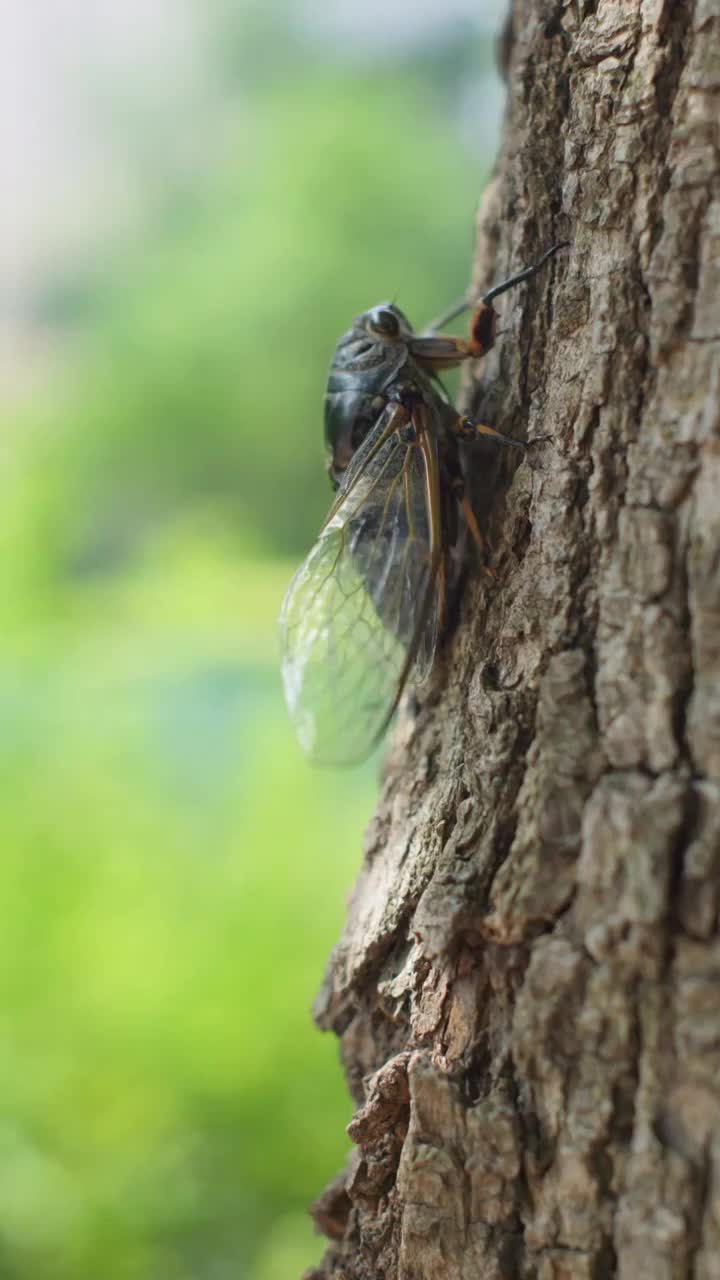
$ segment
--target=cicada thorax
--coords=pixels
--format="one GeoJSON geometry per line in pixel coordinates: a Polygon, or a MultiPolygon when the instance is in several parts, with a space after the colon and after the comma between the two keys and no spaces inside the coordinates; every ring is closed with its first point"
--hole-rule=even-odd
{"type": "Polygon", "coordinates": [[[328,469],[332,482],[336,488],[355,452],[371,430],[388,401],[389,388],[399,377],[408,359],[408,347],[404,337],[412,333],[410,325],[398,310],[392,308],[403,323],[399,334],[392,339],[376,335],[367,329],[367,314],[358,318],[353,326],[338,342],[330,368],[324,406],[325,439],[328,452],[328,469]]]}

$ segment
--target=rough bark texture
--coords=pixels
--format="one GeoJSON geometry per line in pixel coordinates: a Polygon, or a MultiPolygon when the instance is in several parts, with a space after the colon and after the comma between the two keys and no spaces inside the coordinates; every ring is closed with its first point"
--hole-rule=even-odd
{"type": "Polygon", "coordinates": [[[358,1109],[349,1131],[356,1148],[348,1169],[322,1196],[314,1211],[331,1244],[318,1276],[358,1280],[485,1278],[709,1280],[720,1276],[720,195],[720,0],[516,0],[506,49],[509,105],[497,176],[481,208],[476,269],[478,288],[531,261],[558,238],[571,241],[543,275],[500,302],[505,333],[466,396],[486,421],[536,442],[520,465],[505,458],[488,499],[492,450],[477,447],[472,464],[494,551],[496,583],[467,582],[457,629],[445,648],[431,687],[404,715],[390,751],[382,798],[371,827],[343,938],[333,954],[316,1016],[341,1037],[343,1062],[358,1109]]]}

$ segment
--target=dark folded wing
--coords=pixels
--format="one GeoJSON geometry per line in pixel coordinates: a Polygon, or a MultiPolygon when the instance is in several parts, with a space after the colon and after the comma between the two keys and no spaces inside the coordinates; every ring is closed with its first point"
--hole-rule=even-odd
{"type": "Polygon", "coordinates": [[[319,763],[352,763],[366,756],[386,728],[411,669],[416,680],[423,680],[431,669],[442,612],[442,560],[437,495],[437,458],[434,438],[424,433],[422,443],[404,441],[386,412],[355,455],[317,542],[290,584],[281,613],[282,670],[287,704],[304,751],[319,763]]]}

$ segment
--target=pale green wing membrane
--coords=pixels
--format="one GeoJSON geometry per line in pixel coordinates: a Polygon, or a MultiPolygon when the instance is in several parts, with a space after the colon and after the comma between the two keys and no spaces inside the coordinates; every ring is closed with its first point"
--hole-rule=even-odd
{"type": "Polygon", "coordinates": [[[410,672],[417,682],[427,677],[434,656],[440,620],[440,530],[434,527],[428,495],[438,479],[435,439],[427,436],[423,448],[402,438],[385,413],[355,455],[317,542],[290,584],[280,617],[283,680],[288,707],[303,749],[316,763],[354,763],[368,754],[386,728],[410,672]]]}

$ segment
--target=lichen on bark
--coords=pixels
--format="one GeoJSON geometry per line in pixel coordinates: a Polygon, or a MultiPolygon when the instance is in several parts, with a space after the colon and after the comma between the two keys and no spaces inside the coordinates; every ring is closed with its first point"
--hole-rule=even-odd
{"type": "Polygon", "coordinates": [[[478,291],[562,238],[570,242],[545,273],[503,300],[503,336],[465,391],[467,405],[500,429],[534,442],[519,466],[478,445],[470,461],[475,500],[485,514],[497,580],[468,580],[456,629],[441,655],[431,686],[403,715],[389,751],[381,801],[367,835],[364,862],[317,1007],[318,1023],[340,1035],[343,1061],[358,1110],[349,1130],[356,1148],[348,1169],[317,1202],[316,1219],[331,1241],[318,1275],[346,1280],[566,1280],[720,1278],[720,406],[720,3],[712,0],[515,0],[506,42],[508,109],[496,174],[480,208],[474,278],[478,291]]]}

